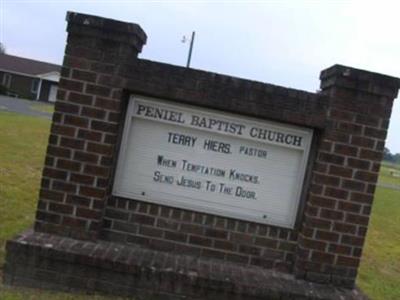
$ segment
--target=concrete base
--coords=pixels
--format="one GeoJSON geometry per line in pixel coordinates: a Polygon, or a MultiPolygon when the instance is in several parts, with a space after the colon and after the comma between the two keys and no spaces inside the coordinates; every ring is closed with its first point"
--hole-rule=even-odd
{"type": "Polygon", "coordinates": [[[7,252],[4,278],[5,284],[68,291],[83,291],[92,293],[97,292],[125,296],[135,296],[135,299],[292,299],[368,299],[356,289],[351,290],[341,289],[328,285],[317,284],[295,279],[292,275],[274,272],[257,267],[234,264],[216,260],[211,260],[150,250],[102,241],[92,242],[77,240],[53,235],[28,231],[7,242],[7,252]]]}

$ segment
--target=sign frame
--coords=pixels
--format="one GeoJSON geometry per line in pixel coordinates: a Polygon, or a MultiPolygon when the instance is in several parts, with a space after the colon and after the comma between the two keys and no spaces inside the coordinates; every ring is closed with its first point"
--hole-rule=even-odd
{"type": "MultiPolygon", "coordinates": [[[[219,110],[206,108],[190,104],[182,104],[178,102],[134,94],[131,94],[128,102],[121,142],[116,166],[117,166],[113,183],[112,196],[122,197],[127,199],[136,200],[188,210],[230,218],[259,223],[293,229],[296,227],[298,216],[299,218],[299,210],[304,206],[302,197],[304,186],[304,182],[307,177],[307,169],[311,156],[310,150],[313,144],[314,130],[310,128],[304,127],[251,117],[219,110]],[[291,212],[291,222],[287,224],[276,222],[272,222],[268,219],[262,219],[249,214],[230,212],[220,208],[210,207],[199,204],[195,205],[186,203],[183,201],[167,199],[162,197],[149,196],[143,193],[129,193],[120,189],[118,183],[121,182],[122,175],[122,167],[127,157],[127,147],[129,140],[129,136],[134,116],[134,111],[135,103],[140,100],[165,104],[167,106],[178,106],[185,109],[192,110],[200,110],[201,113],[208,113],[216,115],[220,115],[230,118],[239,118],[246,121],[263,126],[267,124],[288,129],[301,131],[306,134],[309,138],[304,148],[298,175],[296,182],[297,186],[294,206],[291,212]]],[[[158,119],[153,122],[160,122],[158,119]]]]}

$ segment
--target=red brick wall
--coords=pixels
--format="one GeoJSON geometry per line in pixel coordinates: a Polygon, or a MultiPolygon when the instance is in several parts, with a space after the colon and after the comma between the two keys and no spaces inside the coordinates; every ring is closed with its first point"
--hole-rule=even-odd
{"type": "Polygon", "coordinates": [[[327,114],[328,124],[322,134],[312,177],[312,186],[307,203],[302,231],[299,236],[299,257],[296,263],[300,273],[311,279],[325,282],[332,281],[338,284],[353,285],[359,264],[367,229],[383,150],[393,101],[397,94],[396,81],[388,78],[384,86],[377,75],[340,66],[335,66],[321,73],[321,85],[323,94],[330,96],[330,104],[327,114]]]}
{"type": "Polygon", "coordinates": [[[321,93],[315,94],[212,73],[153,62],[136,58],[147,38],[138,25],[78,14],[69,14],[68,39],[44,170],[35,226],[35,230],[83,239],[104,239],[122,243],[129,243],[166,251],[170,251],[277,269],[314,281],[330,282],[344,286],[353,286],[368,224],[370,211],[392,105],[400,83],[398,79],[342,66],[334,66],[321,73],[321,93]],[[300,209],[296,227],[292,230],[237,220],[115,197],[111,193],[116,162],[126,106],[130,92],[184,103],[315,128],[314,147],[303,188],[302,205],[305,209],[300,209]]]}
{"type": "Polygon", "coordinates": [[[116,158],[116,143],[118,139],[122,108],[122,89],[118,86],[113,86],[112,80],[108,80],[108,76],[113,75],[118,70],[120,65],[135,60],[147,38],[139,26],[100,18],[70,13],[68,17],[68,38],[53,119],[43,174],[35,226],[35,230],[86,239],[96,239],[102,226],[102,217],[106,200],[109,195],[113,165],[116,158]]]}
{"type": "Polygon", "coordinates": [[[111,197],[108,202],[104,217],[105,222],[102,234],[104,239],[123,243],[138,244],[152,249],[220,259],[238,263],[256,265],[268,268],[273,268],[289,273],[293,267],[297,236],[297,232],[293,230],[221,217],[207,214],[162,206],[123,198],[111,197]]]}

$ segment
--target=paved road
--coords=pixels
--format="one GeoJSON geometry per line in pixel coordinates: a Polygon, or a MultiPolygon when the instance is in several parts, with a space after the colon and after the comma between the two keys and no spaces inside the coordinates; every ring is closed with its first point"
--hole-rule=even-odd
{"type": "Polygon", "coordinates": [[[400,191],[400,186],[398,185],[393,184],[381,183],[378,182],[377,186],[384,188],[391,189],[395,190],[400,191]]]}
{"type": "Polygon", "coordinates": [[[6,111],[19,113],[32,116],[42,117],[46,118],[51,119],[53,113],[43,112],[32,108],[32,105],[35,105],[37,107],[41,105],[46,107],[53,104],[44,103],[36,101],[29,100],[17,98],[7,97],[9,96],[0,95],[0,111],[6,111]]]}

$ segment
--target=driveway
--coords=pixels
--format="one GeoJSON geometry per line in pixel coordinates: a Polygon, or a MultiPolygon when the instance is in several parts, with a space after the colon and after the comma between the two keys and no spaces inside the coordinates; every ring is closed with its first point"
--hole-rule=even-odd
{"type": "Polygon", "coordinates": [[[51,109],[51,106],[55,106],[52,104],[44,103],[42,102],[23,99],[10,97],[2,95],[0,95],[0,112],[5,111],[19,113],[32,116],[42,117],[50,119],[52,118],[52,113],[45,111],[51,109]]]}

